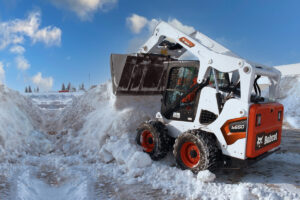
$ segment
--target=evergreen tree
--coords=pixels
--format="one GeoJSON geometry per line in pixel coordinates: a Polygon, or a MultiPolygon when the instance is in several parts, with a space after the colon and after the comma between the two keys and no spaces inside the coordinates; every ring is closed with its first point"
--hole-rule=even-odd
{"type": "Polygon", "coordinates": [[[30,87],[29,85],[28,92],[28,93],[32,93],[31,85],[30,87]]]}
{"type": "Polygon", "coordinates": [[[37,93],[39,93],[39,87],[37,87],[37,93]]]}
{"type": "Polygon", "coordinates": [[[28,89],[26,85],[25,89],[25,93],[28,93],[28,89]]]}
{"type": "Polygon", "coordinates": [[[71,89],[71,83],[69,82],[67,86],[67,90],[70,91],[71,89]]]}
{"type": "Polygon", "coordinates": [[[78,90],[86,90],[84,88],[84,84],[82,84],[84,83],[80,84],[78,90]]]}
{"type": "Polygon", "coordinates": [[[62,91],[66,90],[64,83],[62,85],[62,89],[60,90],[64,90],[62,91]]]}

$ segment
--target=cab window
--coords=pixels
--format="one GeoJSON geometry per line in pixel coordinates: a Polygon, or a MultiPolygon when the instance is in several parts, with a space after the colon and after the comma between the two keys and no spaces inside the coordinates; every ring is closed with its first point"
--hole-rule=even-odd
{"type": "MultiPolygon", "coordinates": [[[[165,100],[164,102],[166,106],[174,104],[178,100],[182,98],[184,94],[194,86],[197,82],[198,68],[194,67],[174,67],[170,70],[169,74],[167,87],[165,96],[165,100]]],[[[190,121],[194,118],[194,110],[196,95],[196,91],[192,91],[180,101],[180,105],[178,107],[173,113],[170,118],[183,120],[190,121]]]]}

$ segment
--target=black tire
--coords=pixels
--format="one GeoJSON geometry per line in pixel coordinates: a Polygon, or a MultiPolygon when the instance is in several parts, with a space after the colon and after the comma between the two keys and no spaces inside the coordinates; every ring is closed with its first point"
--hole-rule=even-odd
{"type": "Polygon", "coordinates": [[[143,123],[138,127],[137,131],[136,140],[137,144],[143,147],[143,151],[149,154],[152,160],[159,160],[165,157],[172,147],[174,143],[174,139],[168,135],[168,131],[164,124],[158,121],[148,121],[143,123]],[[145,139],[145,132],[147,135],[147,131],[152,134],[147,138],[148,140],[145,139]]]}
{"type": "Polygon", "coordinates": [[[208,169],[208,170],[213,171],[218,168],[219,155],[219,151],[217,145],[217,141],[214,134],[199,130],[189,130],[178,137],[175,142],[173,152],[175,158],[178,166],[182,169],[190,169],[192,172],[197,173],[200,171],[208,169]]]}

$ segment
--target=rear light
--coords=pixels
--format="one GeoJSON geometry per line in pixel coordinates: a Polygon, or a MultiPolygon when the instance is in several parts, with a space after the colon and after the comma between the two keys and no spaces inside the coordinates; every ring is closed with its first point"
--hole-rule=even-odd
{"type": "Polygon", "coordinates": [[[278,121],[281,121],[282,115],[282,111],[279,111],[278,114],[278,121]]]}
{"type": "Polygon", "coordinates": [[[256,126],[260,126],[261,124],[261,114],[257,114],[256,117],[256,126]]]}

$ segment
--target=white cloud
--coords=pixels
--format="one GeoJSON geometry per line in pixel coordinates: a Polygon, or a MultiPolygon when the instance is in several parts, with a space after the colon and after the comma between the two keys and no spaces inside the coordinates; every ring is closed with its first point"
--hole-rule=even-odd
{"type": "Polygon", "coordinates": [[[128,17],[127,16],[126,22],[127,20],[127,24],[133,33],[137,34],[140,33],[143,28],[149,23],[147,19],[144,17],[140,16],[136,14],[132,14],[132,16],[128,17]]]}
{"type": "Polygon", "coordinates": [[[5,22],[0,22],[0,50],[5,48],[11,44],[20,44],[24,43],[26,37],[30,38],[33,43],[40,42],[44,43],[48,46],[56,45],[60,45],[62,32],[59,28],[50,26],[40,29],[41,19],[41,14],[38,10],[30,13],[26,19],[18,19],[12,20],[5,22]]]}
{"type": "Polygon", "coordinates": [[[5,80],[5,74],[4,65],[0,60],[0,84],[4,84],[5,80]]]}
{"type": "MultiPolygon", "coordinates": [[[[146,34],[141,34],[138,36],[132,39],[129,43],[128,52],[134,52],[143,45],[148,38],[153,32],[155,28],[161,21],[160,19],[156,19],[154,18],[150,20],[142,16],[140,16],[136,14],[132,14],[131,16],[126,19],[127,24],[131,31],[135,34],[140,34],[143,29],[147,29],[146,34]]],[[[193,33],[195,31],[194,27],[185,25],[175,18],[171,18],[166,22],[184,33],[189,34],[193,33]]]]}
{"type": "MultiPolygon", "coordinates": [[[[146,27],[148,28],[149,33],[152,33],[155,28],[157,25],[161,20],[159,19],[153,19],[149,20],[146,18],[142,16],[140,16],[136,14],[132,14],[129,18],[128,16],[126,20],[128,26],[133,33],[138,34],[146,27]]],[[[170,18],[167,22],[174,27],[178,29],[184,33],[189,34],[190,34],[196,31],[195,30],[194,27],[190,26],[184,25],[178,20],[175,18],[170,18]]]]}
{"type": "Polygon", "coordinates": [[[17,45],[15,45],[10,48],[10,52],[16,54],[23,54],[25,52],[25,48],[23,46],[17,45]]]}
{"type": "Polygon", "coordinates": [[[51,2],[57,7],[69,10],[76,13],[79,18],[83,20],[86,20],[91,18],[94,13],[98,10],[102,10],[105,11],[115,6],[118,1],[119,0],[47,0],[51,2]]]}
{"type": "Polygon", "coordinates": [[[157,19],[153,19],[149,21],[148,22],[147,27],[148,25],[148,30],[151,34],[153,32],[155,28],[161,20],[157,19]]]}
{"type": "Polygon", "coordinates": [[[43,42],[48,46],[55,45],[59,45],[61,42],[61,30],[59,28],[53,27],[49,27],[49,26],[47,27],[37,31],[35,35],[35,37],[33,37],[33,41],[36,42],[43,42]]]}
{"type": "Polygon", "coordinates": [[[22,56],[17,56],[15,59],[16,64],[18,69],[23,70],[23,71],[27,70],[30,66],[29,62],[22,56]]]}
{"type": "Polygon", "coordinates": [[[53,82],[54,82],[52,77],[42,77],[42,73],[40,72],[39,72],[34,76],[32,78],[32,82],[41,89],[47,91],[48,91],[52,88],[53,84],[53,82]]]}
{"type": "Polygon", "coordinates": [[[194,27],[190,26],[184,25],[178,20],[174,18],[173,19],[169,19],[168,22],[171,25],[184,33],[189,35],[190,34],[194,32],[195,32],[195,31],[194,27]]]}

